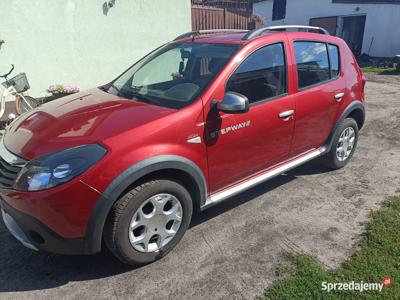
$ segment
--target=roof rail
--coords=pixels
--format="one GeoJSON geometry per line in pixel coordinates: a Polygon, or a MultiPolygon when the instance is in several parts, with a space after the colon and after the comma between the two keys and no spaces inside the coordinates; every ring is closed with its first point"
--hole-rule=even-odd
{"type": "Polygon", "coordinates": [[[209,30],[200,30],[188,32],[180,35],[174,39],[174,41],[185,38],[192,37],[193,39],[197,36],[201,35],[217,33],[241,33],[248,32],[248,30],[232,29],[213,29],[209,30]]]}
{"type": "Polygon", "coordinates": [[[256,37],[260,36],[269,31],[284,31],[291,30],[316,32],[321,34],[330,35],[330,34],[326,29],[319,27],[312,26],[296,25],[282,25],[278,26],[273,26],[265,27],[257,29],[251,31],[243,37],[243,40],[248,40],[254,37],[256,37]]]}

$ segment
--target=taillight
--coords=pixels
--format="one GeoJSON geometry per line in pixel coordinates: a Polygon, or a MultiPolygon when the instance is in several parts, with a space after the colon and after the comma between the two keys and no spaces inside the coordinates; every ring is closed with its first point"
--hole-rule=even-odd
{"type": "Polygon", "coordinates": [[[363,101],[365,98],[365,92],[366,78],[361,69],[360,68],[361,80],[361,90],[363,101]]]}
{"type": "Polygon", "coordinates": [[[366,82],[366,78],[362,71],[361,70],[362,78],[362,86],[363,90],[364,90],[366,82]]]}

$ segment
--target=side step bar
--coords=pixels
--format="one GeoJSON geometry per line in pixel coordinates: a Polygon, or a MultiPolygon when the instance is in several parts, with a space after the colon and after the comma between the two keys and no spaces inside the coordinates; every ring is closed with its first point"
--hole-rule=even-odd
{"type": "Polygon", "coordinates": [[[205,204],[200,208],[203,210],[212,206],[230,197],[248,189],[260,183],[282,174],[305,163],[306,162],[324,154],[327,148],[326,147],[322,147],[307,152],[283,163],[270,168],[263,172],[244,181],[238,183],[226,189],[210,195],[207,199],[205,204]]]}

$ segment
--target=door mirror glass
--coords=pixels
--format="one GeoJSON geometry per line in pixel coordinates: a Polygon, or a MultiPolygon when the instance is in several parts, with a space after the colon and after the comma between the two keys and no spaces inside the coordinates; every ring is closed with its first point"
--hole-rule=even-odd
{"type": "Polygon", "coordinates": [[[217,109],[225,113],[232,114],[238,114],[245,113],[249,111],[249,101],[247,97],[241,94],[234,92],[227,92],[224,97],[222,101],[217,103],[217,109]]]}

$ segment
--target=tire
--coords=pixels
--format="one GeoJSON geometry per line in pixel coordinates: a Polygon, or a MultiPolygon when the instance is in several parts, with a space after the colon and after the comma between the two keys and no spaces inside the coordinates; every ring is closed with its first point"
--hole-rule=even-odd
{"type": "MultiPolygon", "coordinates": [[[[180,183],[170,180],[159,179],[147,182],[137,186],[120,198],[113,206],[107,219],[103,235],[105,244],[118,259],[123,263],[135,266],[144,265],[155,261],[166,255],[176,246],[183,236],[187,229],[191,220],[193,209],[192,199],[189,193],[180,183]],[[172,199],[170,202],[174,201],[172,208],[179,212],[179,203],[181,207],[180,213],[181,219],[179,227],[173,237],[169,237],[169,241],[165,240],[166,244],[161,246],[161,235],[157,235],[157,228],[159,233],[165,232],[169,225],[161,225],[166,217],[164,212],[169,209],[168,201],[157,208],[152,204],[161,197],[167,199],[172,199]],[[145,226],[140,226],[131,231],[131,224],[136,224],[136,217],[141,217],[146,213],[148,217],[153,214],[151,218],[142,218],[149,223],[145,226]],[[153,235],[146,247],[146,243],[141,243],[133,244],[131,237],[140,240],[140,236],[149,236],[153,235]],[[155,250],[149,248],[159,247],[155,250]],[[166,194],[172,197],[167,198],[166,194]],[[158,209],[163,205],[162,210],[158,209]],[[149,213],[153,208],[153,212],[149,213]],[[133,218],[135,215],[135,222],[133,218]]],[[[176,226],[178,221],[172,220],[171,231],[176,226]]],[[[138,223],[143,222],[139,219],[138,223]]]]}
{"type": "Polygon", "coordinates": [[[39,106],[40,104],[35,98],[28,96],[23,96],[25,100],[26,101],[23,100],[21,96],[17,96],[16,99],[15,105],[17,114],[20,115],[33,109],[39,106]],[[26,102],[28,102],[30,106],[31,107],[28,106],[26,102]]]}
{"type": "Polygon", "coordinates": [[[328,167],[333,170],[343,168],[351,159],[355,151],[357,145],[358,137],[358,126],[355,120],[351,118],[346,118],[341,124],[337,130],[336,130],[332,145],[330,152],[326,154],[325,158],[325,162],[328,167]],[[342,154],[346,151],[340,151],[341,154],[338,154],[338,150],[340,146],[339,142],[340,143],[344,143],[339,141],[344,134],[347,129],[349,133],[354,133],[354,141],[350,151],[349,149],[345,155],[342,154]]]}

